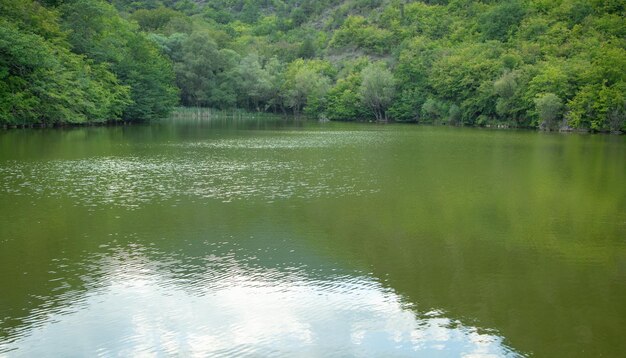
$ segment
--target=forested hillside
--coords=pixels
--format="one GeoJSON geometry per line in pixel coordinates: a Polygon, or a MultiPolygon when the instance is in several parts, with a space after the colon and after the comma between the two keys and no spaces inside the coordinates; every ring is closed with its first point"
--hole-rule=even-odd
{"type": "Polygon", "coordinates": [[[301,114],[333,120],[385,120],[472,125],[498,125],[552,129],[574,128],[598,131],[623,130],[626,125],[626,45],[625,6],[622,0],[525,0],[496,1],[312,0],[139,1],[113,0],[111,5],[101,0],[0,0],[0,123],[12,124],[141,120],[163,117],[178,101],[181,105],[301,114]]]}

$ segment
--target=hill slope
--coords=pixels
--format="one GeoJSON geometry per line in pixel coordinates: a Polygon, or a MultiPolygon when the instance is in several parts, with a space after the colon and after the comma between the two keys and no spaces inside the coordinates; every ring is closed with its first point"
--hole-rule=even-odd
{"type": "MultiPolygon", "coordinates": [[[[139,1],[113,0],[124,21],[140,30],[171,64],[182,105],[300,113],[340,120],[384,119],[474,125],[500,125],[554,129],[566,127],[604,131],[626,129],[626,29],[624,25],[624,3],[620,1],[546,0],[475,1],[465,0],[416,1],[394,0],[273,0],[139,1]]],[[[110,50],[104,45],[91,52],[78,49],[70,36],[71,50],[101,63],[115,63],[115,59],[99,55],[110,50]]],[[[49,10],[101,6],[100,0],[79,0],[45,5],[49,10]]],[[[60,19],[60,26],[69,30],[77,29],[70,11],[60,19]]],[[[100,24],[80,24],[85,29],[101,29],[100,24]]],[[[88,30],[83,32],[85,41],[90,41],[88,30]]],[[[124,85],[124,74],[115,74],[124,85]]]]}

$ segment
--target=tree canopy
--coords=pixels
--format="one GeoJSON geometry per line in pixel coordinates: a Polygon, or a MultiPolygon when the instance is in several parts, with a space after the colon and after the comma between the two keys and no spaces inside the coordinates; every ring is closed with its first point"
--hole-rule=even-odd
{"type": "Polygon", "coordinates": [[[401,0],[219,0],[194,1],[184,0],[113,0],[111,6],[102,0],[0,0],[0,123],[13,124],[143,120],[164,117],[174,104],[304,114],[336,120],[385,120],[472,125],[499,125],[553,129],[570,128],[604,131],[626,130],[626,29],[624,25],[625,4],[619,1],[539,0],[474,1],[470,0],[413,1],[401,0]]]}

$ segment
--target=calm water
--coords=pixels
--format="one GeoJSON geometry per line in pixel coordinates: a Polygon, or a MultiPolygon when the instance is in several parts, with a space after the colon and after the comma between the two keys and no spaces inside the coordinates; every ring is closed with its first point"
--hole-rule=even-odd
{"type": "Polygon", "coordinates": [[[508,356],[569,357],[626,356],[626,138],[614,136],[570,135],[421,126],[324,123],[264,119],[198,120],[178,119],[145,126],[0,131],[0,356],[56,357],[110,355],[257,356],[376,356],[481,357],[508,356]]]}

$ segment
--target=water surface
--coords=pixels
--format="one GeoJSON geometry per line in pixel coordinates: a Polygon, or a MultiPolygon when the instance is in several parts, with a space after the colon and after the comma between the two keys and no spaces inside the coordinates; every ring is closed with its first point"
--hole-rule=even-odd
{"type": "Polygon", "coordinates": [[[0,347],[0,356],[184,355],[189,356],[437,356],[449,357],[536,356],[625,356],[626,348],[622,335],[626,320],[626,137],[574,135],[401,125],[322,123],[267,118],[209,119],[176,118],[151,125],[0,131],[0,347]]]}

